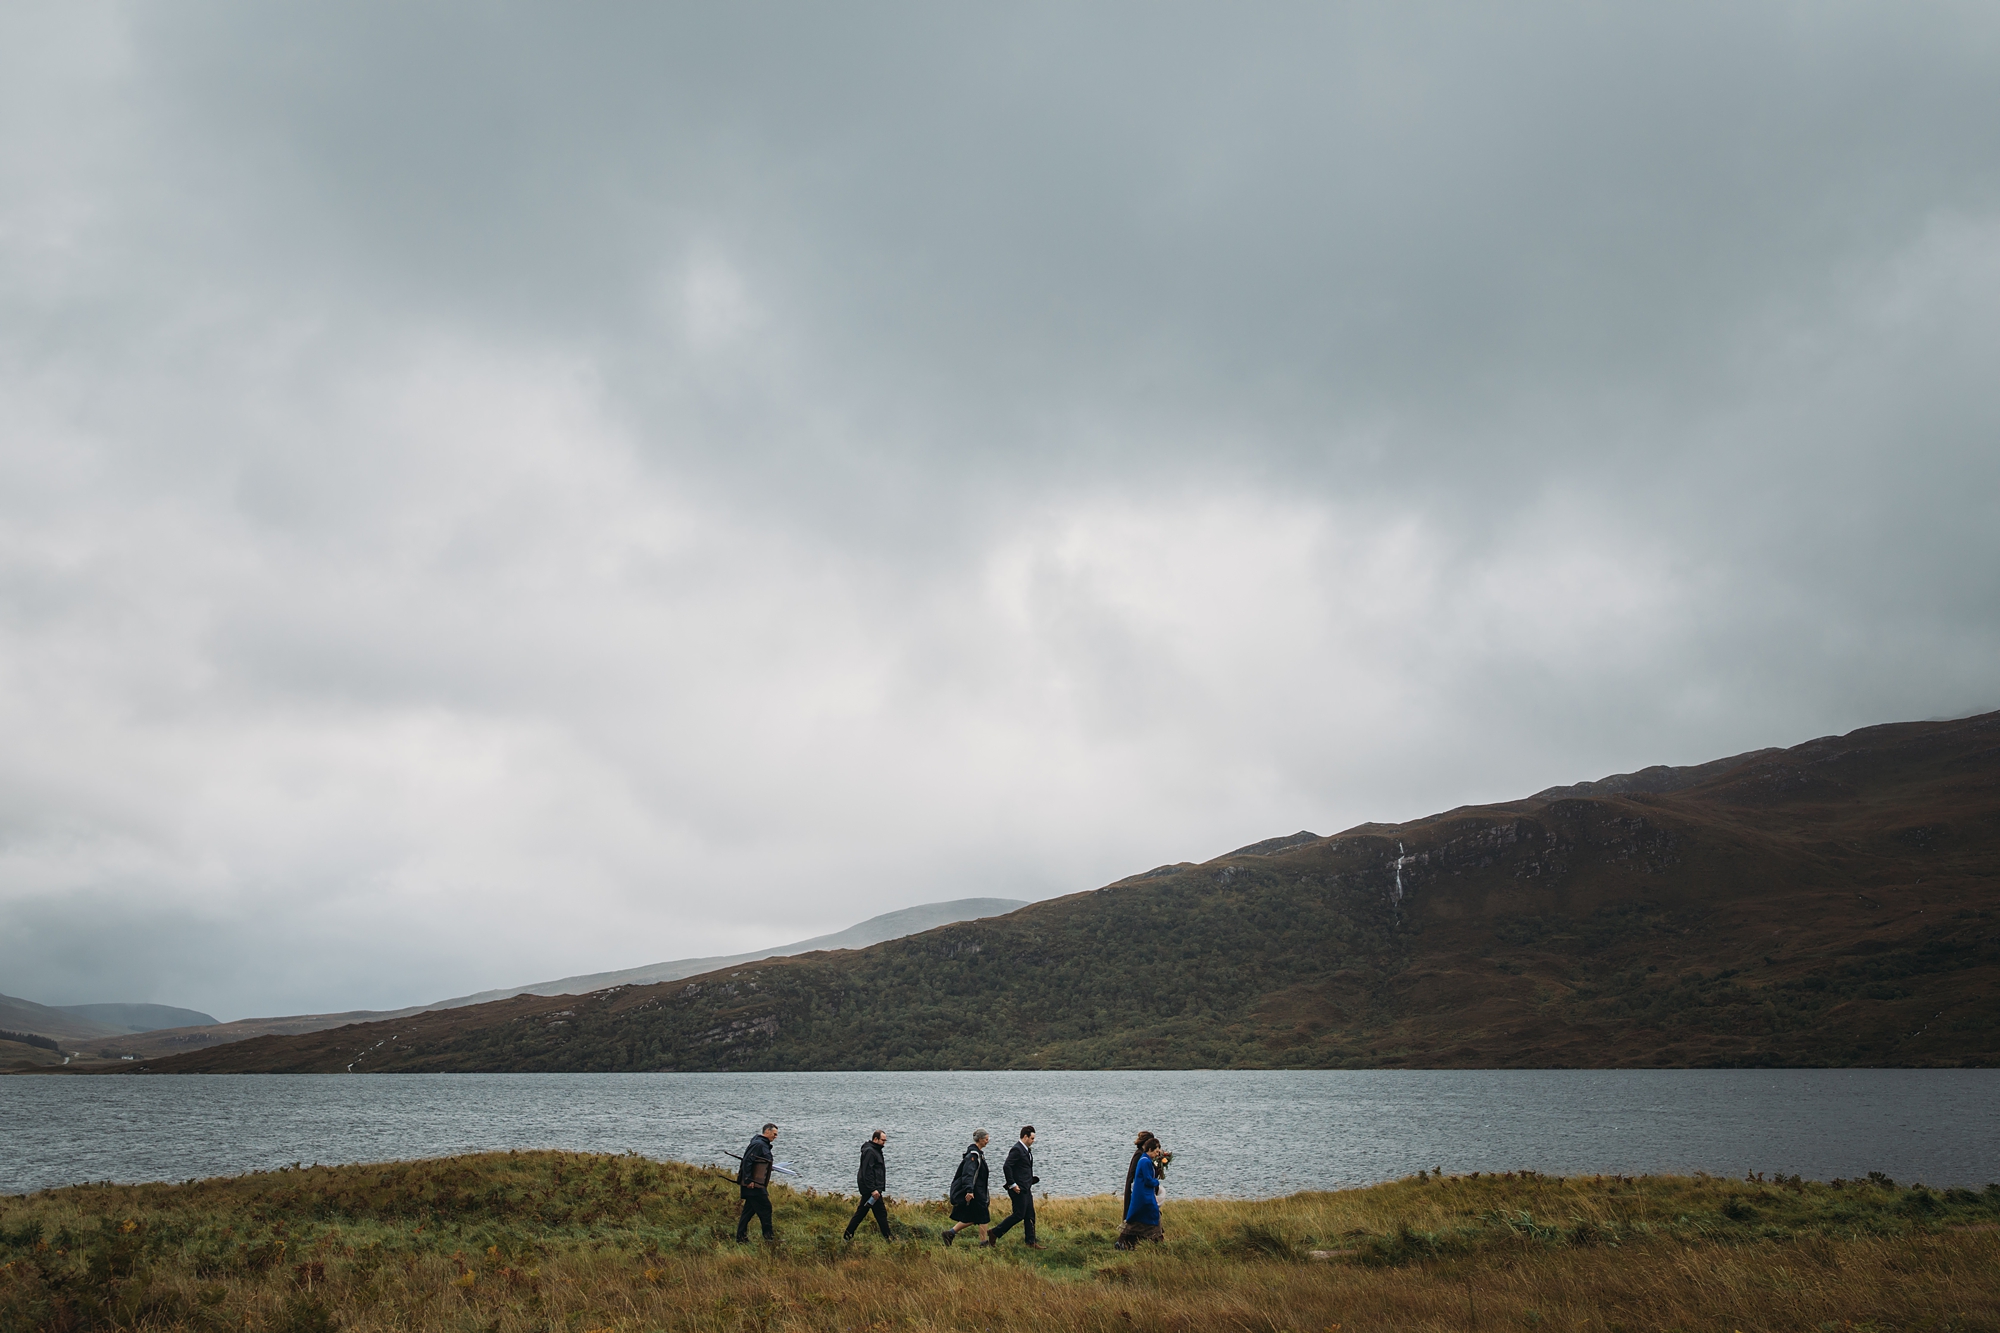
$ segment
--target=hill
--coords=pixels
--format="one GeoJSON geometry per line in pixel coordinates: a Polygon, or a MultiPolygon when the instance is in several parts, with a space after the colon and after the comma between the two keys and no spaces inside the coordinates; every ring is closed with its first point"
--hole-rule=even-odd
{"type": "MultiPolygon", "coordinates": [[[[85,1061],[167,1057],[269,1035],[290,1036],[473,1005],[523,994],[550,996],[588,992],[614,985],[668,981],[740,963],[819,950],[859,948],[951,923],[1006,913],[1025,905],[1023,899],[971,898],[919,905],[882,914],[835,933],[744,954],[667,961],[619,971],[576,976],[494,990],[391,1011],[352,1011],[242,1019],[223,1023],[196,1011],[153,1005],[94,1005],[51,1007],[0,997],[0,1027],[66,1039],[65,1050],[85,1061]]],[[[65,1063],[61,1057],[24,1049],[0,1039],[0,1070],[19,1064],[44,1065],[65,1063]]]]}
{"type": "Polygon", "coordinates": [[[139,1066],[156,1072],[255,1071],[1223,1067],[1478,1067],[1994,1064],[2000,1060],[2000,713],[1955,721],[1885,725],[1583,795],[1556,793],[1333,835],[1273,838],[1200,865],[1163,866],[1097,890],[847,953],[819,953],[728,968],[692,979],[552,1001],[535,996],[290,1038],[269,1038],[139,1066]]]}
{"type": "Polygon", "coordinates": [[[127,1032],[126,1028],[90,1018],[66,1008],[44,1005],[16,997],[0,995],[0,1029],[74,1041],[115,1036],[127,1032]]]}
{"type": "Polygon", "coordinates": [[[153,1004],[119,1003],[48,1006],[15,997],[0,995],[0,1069],[63,1066],[77,1056],[116,1059],[133,1044],[131,1036],[178,1024],[215,1022],[213,1018],[197,1011],[153,1004]]]}
{"type": "Polygon", "coordinates": [[[81,1065],[94,1061],[116,1061],[126,1057],[149,1058],[214,1047],[265,1035],[294,1035],[389,1019],[403,1013],[423,1012],[414,1009],[399,1011],[372,1011],[366,1010],[247,1019],[151,1030],[139,1033],[114,1034],[73,1044],[81,1065]]]}
{"type": "Polygon", "coordinates": [[[1023,899],[969,898],[916,906],[882,914],[835,933],[772,948],[734,955],[675,960],[615,971],[573,976],[450,999],[405,1012],[467,1006],[526,993],[545,996],[582,994],[614,986],[651,984],[689,977],[743,963],[824,950],[857,949],[953,923],[1006,914],[1028,904],[1023,899]]]}
{"type": "Polygon", "coordinates": [[[203,1012],[179,1007],[147,1003],[97,1003],[53,1007],[63,1012],[128,1033],[141,1033],[171,1028],[217,1024],[214,1017],[203,1012]]]}

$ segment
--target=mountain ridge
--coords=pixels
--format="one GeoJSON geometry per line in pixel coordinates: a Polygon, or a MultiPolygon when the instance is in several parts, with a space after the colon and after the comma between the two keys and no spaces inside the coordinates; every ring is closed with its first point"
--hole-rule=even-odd
{"type": "MultiPolygon", "coordinates": [[[[363,1023],[380,1022],[522,995],[552,996],[582,993],[607,986],[670,980],[736,964],[803,952],[861,947],[943,924],[1003,913],[1026,905],[1027,900],[981,897],[927,903],[883,913],[836,932],[766,949],[728,956],[672,960],[617,971],[574,976],[385,1011],[361,1010],[242,1019],[220,1024],[207,1014],[157,1005],[46,1006],[0,995],[0,1030],[11,1029],[92,1046],[101,1058],[113,1059],[168,1056],[264,1036],[294,1036],[363,1023]],[[141,1015],[191,1015],[207,1022],[139,1028],[110,1024],[102,1019],[141,1015]]],[[[9,1044],[0,1059],[17,1058],[41,1065],[52,1061],[9,1044]]]]}
{"type": "Polygon", "coordinates": [[[136,1034],[195,1023],[214,1024],[215,1018],[199,1011],[149,1003],[97,1003],[74,1005],[45,1005],[18,997],[0,995],[0,1028],[34,1031],[38,1035],[84,1039],[136,1034]]]}
{"type": "Polygon", "coordinates": [[[978,917],[1000,915],[1027,905],[1029,900],[993,898],[965,898],[921,905],[880,914],[843,930],[768,949],[730,955],[674,960],[625,969],[572,976],[518,987],[489,990],[400,1011],[388,1016],[470,1005],[522,994],[551,995],[582,994],[612,986],[661,983],[751,961],[817,951],[860,948],[912,933],[978,917]]]}
{"type": "Polygon", "coordinates": [[[87,1039],[123,1035],[123,1029],[92,1021],[56,1006],[47,1006],[23,998],[0,994],[0,1028],[56,1038],[87,1039]]]}
{"type": "Polygon", "coordinates": [[[1641,770],[1624,789],[1575,795],[1569,788],[1394,824],[1266,840],[1198,865],[1168,865],[1089,891],[851,952],[759,961],[679,981],[548,1001],[529,997],[295,1038],[269,1038],[145,1067],[173,1071],[1255,1067],[1478,1067],[1995,1064],[2000,1056],[2000,712],[1942,723],[1897,723],[1675,770],[1641,770]]]}

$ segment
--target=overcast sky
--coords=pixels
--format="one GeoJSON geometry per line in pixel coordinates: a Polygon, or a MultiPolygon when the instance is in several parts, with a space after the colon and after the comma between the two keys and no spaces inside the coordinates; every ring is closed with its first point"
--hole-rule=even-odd
{"type": "Polygon", "coordinates": [[[416,1003],[478,988],[784,942],[919,902],[974,895],[1048,897],[1278,834],[1398,820],[1660,762],[1687,763],[1871,724],[2000,708],[2000,11],[1989,5],[963,6],[50,3],[0,10],[0,991],[52,1003],[151,999],[233,1016],[416,1003]]]}

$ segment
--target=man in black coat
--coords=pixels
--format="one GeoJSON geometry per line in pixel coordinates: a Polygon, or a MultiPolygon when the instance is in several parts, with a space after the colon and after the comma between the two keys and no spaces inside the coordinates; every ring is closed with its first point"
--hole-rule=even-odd
{"type": "Polygon", "coordinates": [[[1008,1218],[992,1230],[990,1237],[980,1243],[987,1246],[996,1245],[1004,1234],[1017,1224],[1023,1225],[1026,1243],[1031,1250],[1044,1248],[1037,1242],[1033,1187],[1040,1179],[1035,1175],[1032,1148],[1036,1135],[1034,1125],[1022,1126],[1017,1143],[1011,1147],[1003,1166],[1003,1176],[1012,1210],[1008,1218]]]}
{"type": "Polygon", "coordinates": [[[845,1230],[843,1241],[851,1241],[864,1217],[872,1211],[881,1235],[885,1242],[892,1239],[886,1207],[886,1168],[884,1154],[887,1134],[878,1128],[861,1148],[857,1178],[857,1186],[861,1200],[845,1230]]]}
{"type": "Polygon", "coordinates": [[[736,1242],[747,1243],[749,1222],[753,1216],[759,1219],[764,1240],[774,1238],[773,1217],[768,1188],[774,1157],[771,1146],[778,1133],[777,1125],[766,1123],[758,1135],[751,1139],[740,1161],[737,1181],[743,1202],[737,1225],[736,1242]]]}

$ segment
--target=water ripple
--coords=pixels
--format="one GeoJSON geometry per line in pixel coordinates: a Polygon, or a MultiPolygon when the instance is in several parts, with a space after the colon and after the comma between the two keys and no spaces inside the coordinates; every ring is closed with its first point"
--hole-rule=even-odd
{"type": "Polygon", "coordinates": [[[1824,1180],[1876,1171],[1941,1187],[2000,1180],[2000,1070],[1747,1071],[1357,1071],[255,1076],[27,1076],[0,1078],[0,1192],[22,1192],[88,1180],[143,1181],[210,1177],[301,1162],[350,1163],[510,1148],[567,1148],[721,1164],[768,1119],[782,1126],[778,1152],[821,1189],[852,1189],[856,1150],[872,1128],[889,1131],[892,1192],[905,1198],[941,1195],[971,1129],[984,1126],[1003,1147],[1025,1122],[1039,1127],[1038,1168],[1053,1195],[1118,1190],[1135,1131],[1151,1128],[1177,1153],[1171,1180],[1176,1194],[1257,1197],[1377,1181],[1435,1166],[1451,1172],[1531,1169],[1547,1173],[1780,1172],[1824,1180]]]}

